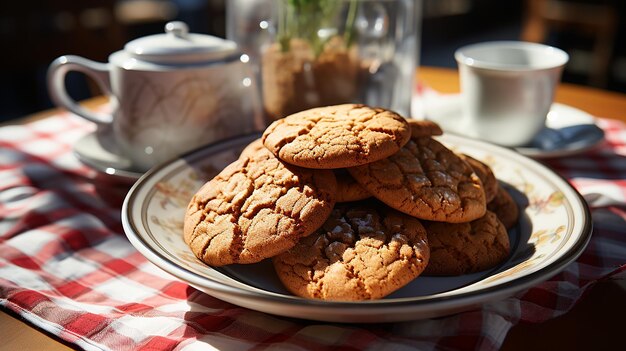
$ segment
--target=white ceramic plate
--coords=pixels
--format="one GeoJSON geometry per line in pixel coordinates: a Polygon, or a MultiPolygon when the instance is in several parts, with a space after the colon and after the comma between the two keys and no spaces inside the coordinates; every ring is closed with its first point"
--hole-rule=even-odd
{"type": "Polygon", "coordinates": [[[202,291],[225,301],[248,308],[278,315],[326,321],[349,322],[384,322],[419,319],[446,315],[473,308],[482,303],[503,298],[552,277],[580,255],[591,235],[591,224],[588,210],[579,194],[560,177],[542,165],[513,151],[481,142],[452,135],[440,137],[440,141],[457,151],[466,153],[489,164],[499,179],[505,183],[523,209],[519,225],[509,232],[513,252],[505,263],[489,271],[455,277],[419,277],[393,294],[381,300],[361,302],[331,302],[305,299],[293,296],[282,287],[269,262],[213,268],[205,265],[196,258],[182,240],[182,226],[185,209],[194,192],[206,181],[238,157],[240,150],[259,135],[253,135],[229,140],[203,148],[151,170],[137,181],[126,197],[122,211],[123,227],[130,241],[144,256],[159,267],[202,291]]]}
{"type": "MultiPolygon", "coordinates": [[[[604,131],[596,125],[596,119],[586,112],[570,106],[554,102],[546,118],[546,125],[528,145],[514,148],[518,152],[524,155],[535,158],[548,158],[568,156],[577,154],[593,148],[600,144],[604,139],[604,131]]],[[[464,136],[464,130],[460,129],[463,125],[461,121],[462,115],[461,96],[457,94],[449,94],[447,95],[436,95],[426,96],[423,100],[415,99],[414,117],[428,119],[438,123],[444,131],[464,136]]]]}

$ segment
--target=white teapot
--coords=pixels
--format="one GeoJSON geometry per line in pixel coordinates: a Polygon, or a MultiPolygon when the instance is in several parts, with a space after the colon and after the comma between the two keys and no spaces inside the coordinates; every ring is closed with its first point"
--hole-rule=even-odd
{"type": "Polygon", "coordinates": [[[257,84],[251,68],[247,63],[247,56],[240,53],[234,42],[207,35],[189,33],[186,24],[182,22],[169,22],[165,27],[165,34],[152,35],[131,41],[122,50],[109,55],[109,63],[100,63],[76,56],[61,56],[52,63],[48,72],[49,91],[53,102],[88,120],[98,124],[99,128],[111,130],[123,156],[129,158],[137,169],[146,170],[155,164],[179,155],[200,146],[234,136],[263,130],[265,126],[257,84]],[[110,98],[110,114],[97,113],[83,108],[68,95],[65,85],[65,75],[71,71],[80,71],[93,78],[99,86],[110,98]]]}

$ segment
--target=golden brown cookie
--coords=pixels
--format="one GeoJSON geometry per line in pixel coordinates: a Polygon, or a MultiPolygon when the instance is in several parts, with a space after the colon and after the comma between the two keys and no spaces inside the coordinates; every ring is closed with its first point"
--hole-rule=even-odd
{"type": "Polygon", "coordinates": [[[335,197],[337,202],[348,202],[362,200],[369,198],[372,195],[362,186],[349,174],[347,170],[343,169],[335,169],[334,171],[337,181],[337,191],[335,197]]]}
{"type": "Polygon", "coordinates": [[[246,146],[242,151],[240,155],[240,158],[252,156],[258,153],[260,150],[265,149],[265,147],[262,142],[261,138],[257,139],[256,139],[246,146]]]}
{"type": "Polygon", "coordinates": [[[347,169],[351,175],[374,196],[391,207],[415,217],[427,220],[457,223],[470,221],[482,217],[486,209],[485,195],[480,181],[469,165],[440,143],[430,137],[413,138],[397,153],[385,159],[364,165],[347,169]]]}
{"type": "Polygon", "coordinates": [[[285,164],[276,158],[269,150],[260,149],[251,157],[243,157],[232,163],[199,190],[192,198],[186,212],[184,223],[184,239],[198,258],[211,266],[220,266],[235,263],[254,263],[273,256],[290,248],[302,237],[310,234],[322,225],[333,209],[336,180],[331,170],[311,170],[285,164]]]}
{"type": "Polygon", "coordinates": [[[441,135],[444,133],[438,124],[432,121],[427,120],[423,120],[407,119],[407,123],[408,122],[411,129],[411,137],[413,138],[434,136],[441,135]]]}
{"type": "Polygon", "coordinates": [[[405,285],[420,274],[428,262],[429,250],[424,229],[418,220],[384,206],[369,205],[357,206],[340,205],[336,206],[329,218],[319,230],[302,240],[293,248],[273,258],[274,267],[281,281],[294,294],[302,297],[329,300],[364,300],[381,298],[405,285]]]}
{"type": "Polygon", "coordinates": [[[506,190],[503,186],[499,186],[497,193],[493,200],[487,204],[488,210],[494,212],[507,229],[511,229],[517,223],[519,216],[519,210],[516,202],[506,190]]]}
{"type": "Polygon", "coordinates": [[[494,199],[498,191],[499,184],[493,172],[489,166],[482,162],[468,155],[464,154],[458,154],[461,158],[469,164],[472,168],[481,181],[485,194],[486,202],[488,203],[494,199]]]}
{"type": "Polygon", "coordinates": [[[430,261],[424,272],[425,275],[453,276],[481,271],[494,267],[504,261],[510,253],[510,245],[508,235],[504,226],[498,219],[494,213],[488,211],[483,217],[468,223],[461,223],[423,222],[428,234],[428,240],[431,252],[430,261]]]}
{"type": "Polygon", "coordinates": [[[405,119],[393,112],[388,110],[353,104],[340,105],[316,108],[303,111],[273,122],[265,131],[262,138],[265,146],[280,159],[288,163],[303,167],[310,168],[330,169],[352,167],[385,158],[398,151],[409,139],[411,131],[405,119]]]}

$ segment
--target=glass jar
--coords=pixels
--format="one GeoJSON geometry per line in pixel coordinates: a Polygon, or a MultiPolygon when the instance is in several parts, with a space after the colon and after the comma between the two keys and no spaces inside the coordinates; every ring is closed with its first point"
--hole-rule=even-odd
{"type": "Polygon", "coordinates": [[[265,112],[270,119],[277,119],[296,112],[313,107],[354,102],[387,108],[409,117],[419,45],[420,2],[412,0],[229,0],[227,11],[227,37],[236,42],[249,57],[259,76],[265,112]]]}

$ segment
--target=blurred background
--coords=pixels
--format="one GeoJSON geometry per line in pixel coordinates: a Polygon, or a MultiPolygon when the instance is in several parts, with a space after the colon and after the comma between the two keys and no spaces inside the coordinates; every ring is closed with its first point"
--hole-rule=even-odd
{"type": "MultiPolygon", "coordinates": [[[[0,121],[5,121],[52,107],[46,88],[46,70],[51,61],[62,54],[74,54],[105,63],[108,55],[123,48],[125,43],[138,37],[163,32],[164,23],[173,20],[184,20],[193,32],[206,33],[225,38],[225,0],[81,0],[17,1],[8,0],[0,2],[0,40],[3,50],[0,60],[0,121]]],[[[416,0],[422,3],[422,28],[420,58],[420,65],[456,68],[453,53],[460,46],[481,41],[498,40],[523,40],[541,42],[560,47],[569,53],[570,59],[563,76],[563,81],[626,93],[626,0],[416,0]]],[[[78,101],[98,93],[94,83],[77,73],[68,75],[68,91],[78,101]]]]}

